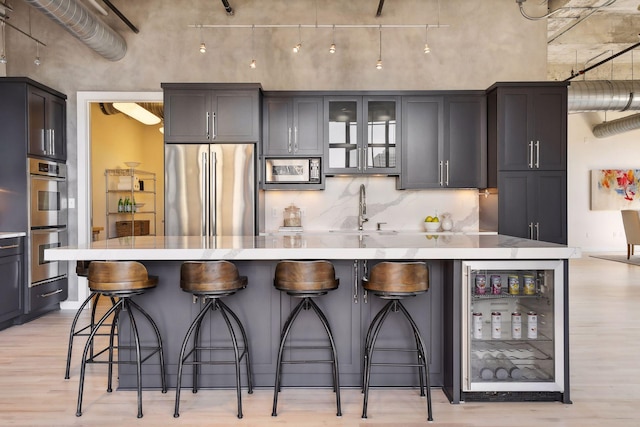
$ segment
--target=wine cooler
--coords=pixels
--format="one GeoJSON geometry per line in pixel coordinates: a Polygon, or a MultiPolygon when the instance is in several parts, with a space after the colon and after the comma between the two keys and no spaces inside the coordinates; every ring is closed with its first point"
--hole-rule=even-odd
{"type": "Polygon", "coordinates": [[[486,400],[561,400],[565,385],[564,328],[563,297],[564,263],[560,261],[469,261],[463,262],[462,327],[462,397],[467,400],[486,400]]]}

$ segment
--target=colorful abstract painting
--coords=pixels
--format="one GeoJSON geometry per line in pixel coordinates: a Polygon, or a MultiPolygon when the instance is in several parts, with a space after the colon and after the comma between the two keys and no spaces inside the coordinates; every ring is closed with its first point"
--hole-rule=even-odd
{"type": "Polygon", "coordinates": [[[591,170],[592,177],[591,194],[591,210],[597,210],[640,209],[640,197],[639,190],[640,169],[607,169],[603,170],[591,170]]]}

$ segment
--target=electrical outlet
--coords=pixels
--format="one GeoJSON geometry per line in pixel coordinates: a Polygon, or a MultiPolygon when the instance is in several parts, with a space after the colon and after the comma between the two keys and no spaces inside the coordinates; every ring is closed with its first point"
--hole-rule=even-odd
{"type": "Polygon", "coordinates": [[[275,208],[272,208],[272,217],[275,218],[277,217],[277,212],[278,212],[277,208],[273,207],[275,208]]]}
{"type": "Polygon", "coordinates": [[[300,209],[301,217],[305,217],[306,215],[306,210],[303,208],[300,209]]]}

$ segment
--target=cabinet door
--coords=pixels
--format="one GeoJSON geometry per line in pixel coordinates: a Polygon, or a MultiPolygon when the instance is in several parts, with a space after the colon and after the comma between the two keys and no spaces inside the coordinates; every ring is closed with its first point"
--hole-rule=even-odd
{"type": "Polygon", "coordinates": [[[354,174],[361,173],[362,169],[361,159],[362,153],[360,139],[362,114],[361,97],[326,97],[324,103],[326,122],[324,135],[327,141],[325,145],[325,173],[330,174],[336,173],[345,174],[354,174]]]}
{"type": "Polygon", "coordinates": [[[290,98],[283,98],[275,97],[273,98],[265,98],[263,110],[264,112],[264,128],[263,132],[264,138],[264,155],[288,155],[293,154],[292,101],[290,98]]]}
{"type": "Polygon", "coordinates": [[[535,108],[535,115],[533,122],[534,135],[532,139],[534,146],[534,169],[543,170],[566,170],[567,132],[567,93],[566,88],[546,88],[541,90],[537,90],[533,96],[533,100],[535,108]]]}
{"type": "Polygon", "coordinates": [[[533,237],[532,221],[530,218],[530,213],[535,207],[531,201],[529,186],[529,180],[532,173],[526,172],[500,172],[498,175],[498,185],[499,189],[498,202],[498,214],[499,218],[498,231],[500,234],[529,239],[533,237]]]}
{"type": "Polygon", "coordinates": [[[321,155],[323,151],[323,100],[319,97],[301,97],[293,99],[293,130],[292,128],[293,153],[301,155],[321,155]]]}
{"type": "Polygon", "coordinates": [[[406,189],[435,188],[440,188],[442,183],[442,175],[443,171],[440,163],[443,138],[443,97],[402,97],[402,142],[403,146],[402,153],[400,188],[406,189]]]}
{"type": "Polygon", "coordinates": [[[531,132],[529,128],[529,117],[533,117],[529,94],[521,89],[505,89],[499,91],[498,100],[498,152],[499,157],[498,170],[527,170],[531,169],[533,150],[532,141],[530,137],[531,132]]]}
{"type": "Polygon", "coordinates": [[[445,144],[444,148],[445,170],[445,185],[450,188],[481,188],[486,186],[486,101],[484,96],[453,96],[445,97],[445,144]]]}
{"type": "Polygon", "coordinates": [[[259,120],[260,114],[259,95],[257,90],[239,90],[237,91],[215,91],[213,97],[213,104],[212,131],[211,140],[214,142],[257,142],[259,139],[259,120]]]}
{"type": "Polygon", "coordinates": [[[164,95],[165,129],[165,142],[171,142],[196,143],[209,142],[212,134],[212,127],[211,96],[210,92],[195,90],[165,90],[164,95]]]}
{"type": "Polygon", "coordinates": [[[47,104],[48,94],[41,90],[29,86],[28,93],[28,153],[32,155],[43,156],[48,156],[52,148],[48,145],[47,131],[47,104]]]}
{"type": "Polygon", "coordinates": [[[57,159],[65,161],[66,159],[66,100],[54,96],[50,96],[47,105],[47,127],[49,130],[49,136],[52,149],[52,156],[57,159]]]}
{"type": "Polygon", "coordinates": [[[534,229],[536,241],[537,240],[562,244],[567,244],[567,226],[566,189],[567,185],[566,180],[566,172],[562,171],[541,171],[535,173],[536,179],[532,183],[534,187],[532,191],[535,196],[535,216],[534,229]]]}
{"type": "Polygon", "coordinates": [[[364,138],[362,151],[364,158],[361,160],[364,166],[363,172],[372,173],[397,174],[400,170],[400,98],[396,97],[365,97],[363,101],[364,113],[362,117],[366,117],[366,134],[364,138]]]}
{"type": "Polygon", "coordinates": [[[23,271],[22,254],[16,255],[0,257],[0,277],[2,277],[2,283],[0,286],[0,323],[18,316],[22,313],[22,304],[21,293],[24,287],[22,271],[23,271]]]}

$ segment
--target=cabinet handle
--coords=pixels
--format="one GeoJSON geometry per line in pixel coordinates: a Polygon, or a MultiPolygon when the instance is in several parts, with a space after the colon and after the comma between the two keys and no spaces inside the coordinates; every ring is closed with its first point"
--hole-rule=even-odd
{"type": "Polygon", "coordinates": [[[449,160],[447,160],[446,163],[446,181],[445,181],[447,188],[449,185],[449,160]]]}
{"type": "Polygon", "coordinates": [[[353,292],[353,300],[354,304],[358,304],[358,261],[354,259],[353,268],[354,272],[353,277],[354,275],[353,292]]]}
{"type": "Polygon", "coordinates": [[[206,128],[206,138],[209,139],[210,139],[210,113],[208,112],[206,112],[206,122],[205,120],[206,125],[205,130],[206,128]]]}
{"type": "Polygon", "coordinates": [[[50,129],[49,132],[50,138],[49,136],[50,154],[54,156],[55,156],[55,133],[54,129],[50,129]]]}
{"type": "Polygon", "coordinates": [[[216,134],[216,114],[214,111],[212,114],[212,126],[213,132],[212,139],[215,139],[217,135],[216,134]]]}
{"type": "MultiPolygon", "coordinates": [[[[368,264],[367,260],[363,260],[363,281],[368,281],[368,264]]],[[[368,304],[368,292],[365,288],[363,291],[363,298],[364,304],[368,304]]]]}
{"type": "Polygon", "coordinates": [[[536,147],[536,156],[535,167],[538,168],[539,168],[540,162],[540,145],[539,141],[536,141],[535,145],[536,147]]]}
{"type": "Polygon", "coordinates": [[[365,172],[368,168],[368,164],[367,160],[368,156],[368,152],[367,148],[362,148],[363,169],[365,172]]]}
{"type": "Polygon", "coordinates": [[[62,290],[61,288],[54,291],[47,293],[38,295],[40,296],[38,297],[45,298],[46,298],[62,292],[63,292],[63,288],[62,290]]]}
{"type": "Polygon", "coordinates": [[[292,151],[292,131],[290,126],[288,129],[288,141],[287,148],[289,153],[293,152],[292,151]]]}
{"type": "Polygon", "coordinates": [[[363,170],[362,169],[361,162],[361,148],[357,148],[357,166],[359,171],[363,170]]]}
{"type": "Polygon", "coordinates": [[[537,221],[535,224],[536,237],[535,240],[540,240],[539,235],[539,224],[537,221]]]}
{"type": "Polygon", "coordinates": [[[40,132],[41,145],[42,153],[46,155],[47,153],[45,143],[46,142],[45,129],[41,129],[40,132]]]}
{"type": "Polygon", "coordinates": [[[532,169],[534,160],[533,159],[533,141],[530,141],[529,144],[529,155],[528,164],[530,169],[532,169]]]}
{"type": "Polygon", "coordinates": [[[529,226],[529,239],[533,240],[533,223],[529,223],[528,228],[529,226]]]}
{"type": "Polygon", "coordinates": [[[439,161],[439,169],[438,173],[439,177],[439,185],[442,186],[443,184],[443,162],[441,161],[439,161]]]}
{"type": "Polygon", "coordinates": [[[296,127],[294,127],[294,153],[297,153],[298,149],[298,128],[296,127]]]}
{"type": "Polygon", "coordinates": [[[0,250],[11,249],[18,248],[19,246],[18,244],[14,244],[12,245],[4,246],[0,246],[0,250]]]}

